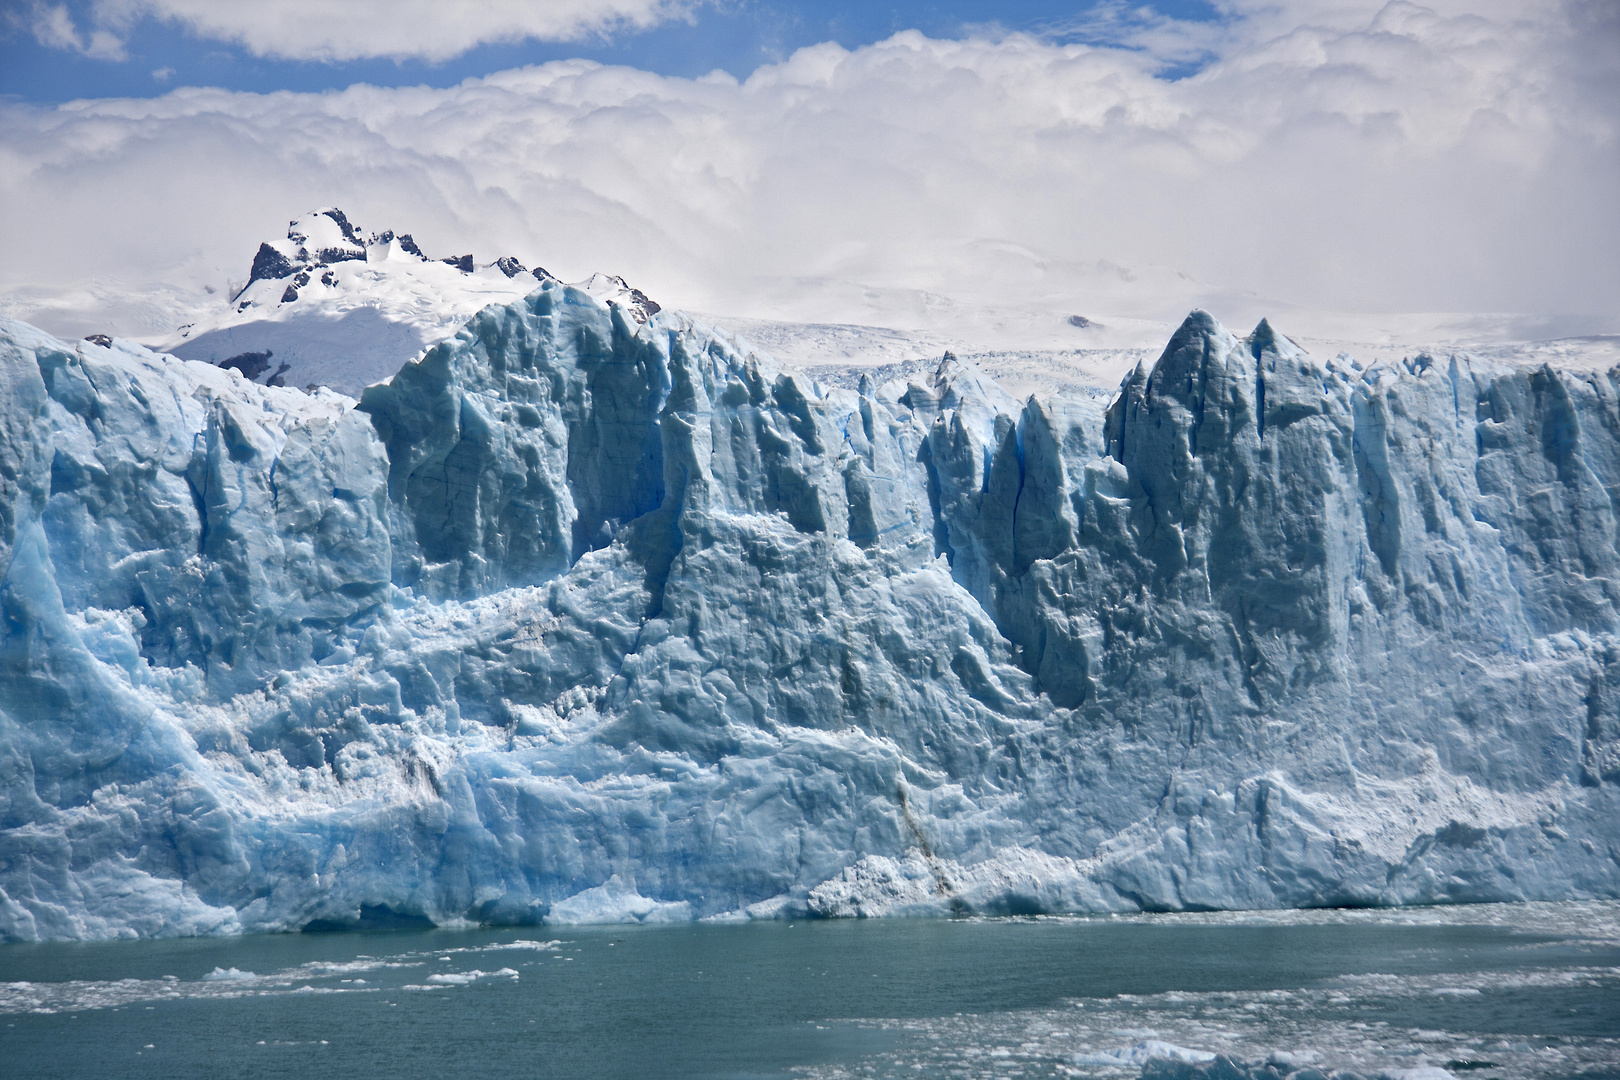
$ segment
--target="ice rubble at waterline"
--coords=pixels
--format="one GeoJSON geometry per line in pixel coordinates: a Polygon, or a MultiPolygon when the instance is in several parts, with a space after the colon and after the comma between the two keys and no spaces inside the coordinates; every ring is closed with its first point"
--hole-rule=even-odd
{"type": "Polygon", "coordinates": [[[676,312],[639,324],[578,290],[549,282],[522,301],[490,308],[359,400],[279,388],[128,345],[63,344],[20,322],[0,327],[0,606],[0,933],[10,940],[222,933],[403,916],[458,923],[1391,904],[1619,895],[1620,661],[1614,492],[1620,483],[1620,379],[1457,359],[1371,369],[1310,358],[1265,324],[1240,340],[1203,313],[1190,315],[1153,368],[1132,372],[1111,402],[1082,394],[1020,403],[948,359],[930,383],[825,391],[676,312]]]}

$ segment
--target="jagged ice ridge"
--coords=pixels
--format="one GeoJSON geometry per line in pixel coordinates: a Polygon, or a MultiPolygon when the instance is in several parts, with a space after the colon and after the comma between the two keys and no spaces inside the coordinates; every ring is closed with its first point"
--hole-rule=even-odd
{"type": "Polygon", "coordinates": [[[0,935],[12,940],[224,933],[415,916],[442,924],[1392,904],[1620,895],[1620,664],[1615,499],[1620,483],[1620,372],[1602,376],[1425,357],[1394,369],[1312,359],[1265,324],[1241,340],[1199,311],[1110,400],[1081,393],[1020,403],[948,357],[931,381],[824,390],[675,311],[646,321],[550,280],[522,301],[491,307],[359,399],[258,385],[233,372],[115,342],[65,344],[15,321],[0,327],[0,935]]]}

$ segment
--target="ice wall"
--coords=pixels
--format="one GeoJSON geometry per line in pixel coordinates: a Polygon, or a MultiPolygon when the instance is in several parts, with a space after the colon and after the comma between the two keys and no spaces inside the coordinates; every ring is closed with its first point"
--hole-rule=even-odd
{"type": "Polygon", "coordinates": [[[1620,895],[1620,666],[1614,488],[1620,480],[1620,378],[1424,358],[1394,370],[1310,358],[1265,324],[1242,340],[1194,312],[1152,369],[1135,371],[1112,400],[1082,394],[1021,404],[948,359],[929,383],[824,391],[676,312],[640,324],[578,290],[550,283],[523,301],[487,310],[360,400],[302,394],[127,346],[65,345],[17,322],[0,328],[0,934],[15,939],[224,932],[407,918],[457,922],[1258,907],[1620,895]]]}

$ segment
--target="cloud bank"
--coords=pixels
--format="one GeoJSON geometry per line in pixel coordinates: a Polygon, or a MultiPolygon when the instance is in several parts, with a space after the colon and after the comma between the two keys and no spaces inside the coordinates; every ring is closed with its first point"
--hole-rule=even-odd
{"type": "Polygon", "coordinates": [[[534,39],[565,42],[627,30],[644,29],[685,13],[692,5],[684,0],[481,0],[473,4],[431,0],[261,0],[222,3],[218,0],[94,0],[86,14],[87,30],[80,31],[67,4],[32,0],[22,21],[41,44],[107,59],[122,59],[128,34],[143,18],[177,24],[198,38],[238,44],[255,56],[287,60],[340,61],[381,58],[443,61],[483,44],[534,39]]]}
{"type": "Polygon", "coordinates": [[[443,90],[354,87],[338,93],[257,95],[182,88],[157,99],[80,102],[57,108],[0,106],[1,290],[118,276],[198,285],[241,276],[258,240],[280,235],[288,218],[317,205],[339,204],[364,226],[410,229],[432,253],[513,254],[566,276],[618,271],[664,302],[743,315],[869,321],[953,297],[1171,317],[1212,290],[1338,311],[1610,312],[1620,291],[1620,84],[1614,58],[1620,23],[1608,2],[1366,6],[1269,3],[1210,27],[1142,19],[1116,29],[1117,45],[1059,44],[1029,36],[943,42],[909,32],[852,52],[831,44],[806,49],[739,82],[721,74],[694,81],[575,61],[509,71],[443,90]],[[1195,49],[1214,57],[1196,76],[1167,80],[1163,66],[1195,49]]]}

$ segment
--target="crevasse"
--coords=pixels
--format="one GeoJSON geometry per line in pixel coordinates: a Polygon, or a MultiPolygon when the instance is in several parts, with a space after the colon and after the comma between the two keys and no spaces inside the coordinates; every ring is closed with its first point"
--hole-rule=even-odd
{"type": "Polygon", "coordinates": [[[0,332],[0,935],[12,940],[221,933],[417,917],[447,923],[1366,905],[1620,895],[1620,568],[1614,505],[1620,482],[1620,378],[1423,357],[1395,369],[1312,359],[1265,323],[1241,340],[1199,311],[1108,400],[1081,393],[1022,403],[948,358],[930,382],[824,390],[677,312],[640,324],[578,290],[550,282],[522,301],[490,308],[358,400],[268,386],[128,345],[65,344],[14,321],[0,332]]]}

